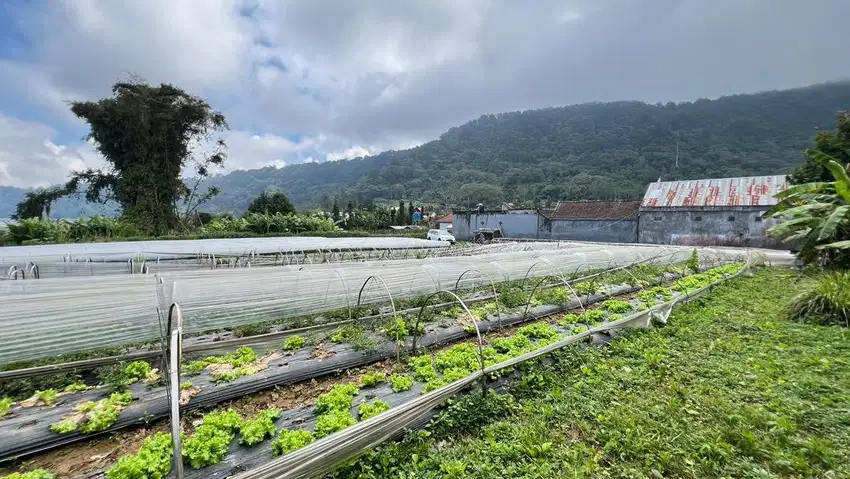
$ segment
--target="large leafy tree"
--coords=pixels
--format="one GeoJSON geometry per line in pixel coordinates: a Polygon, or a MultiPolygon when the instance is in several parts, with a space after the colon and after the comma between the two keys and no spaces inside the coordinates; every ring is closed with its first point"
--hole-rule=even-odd
{"type": "MultiPolygon", "coordinates": [[[[837,112],[836,119],[837,127],[835,132],[824,130],[819,131],[815,138],[813,149],[826,154],[836,159],[839,163],[844,164],[850,163],[850,114],[846,111],[837,112]]],[[[819,162],[807,157],[805,163],[797,168],[789,177],[791,184],[803,184],[813,182],[828,182],[834,180],[828,168],[819,162]]]]}
{"type": "Polygon", "coordinates": [[[226,145],[222,139],[212,137],[228,128],[225,117],[202,99],[167,83],[156,86],[137,81],[116,83],[112,89],[113,96],[94,102],[74,102],[71,109],[74,114],[88,123],[91,130],[88,137],[110,165],[105,169],[92,169],[74,173],[66,187],[74,192],[83,184],[87,201],[100,201],[115,200],[122,209],[123,215],[147,233],[158,234],[176,229],[179,225],[177,207],[181,200],[190,204],[187,215],[198,198],[209,198],[216,190],[198,196],[196,188],[189,188],[180,177],[185,166],[193,165],[199,178],[210,176],[210,168],[224,164],[226,145]],[[196,156],[194,151],[198,146],[210,142],[214,145],[209,152],[196,156]]]}
{"type": "Polygon", "coordinates": [[[779,200],[778,204],[769,210],[765,215],[781,220],[779,224],[768,230],[768,235],[782,237],[785,241],[799,245],[798,257],[806,263],[820,263],[826,266],[847,268],[850,264],[850,177],[845,166],[826,153],[814,150],[807,150],[806,154],[809,161],[826,169],[833,181],[819,181],[796,185],[776,195],[779,200]]]}
{"type": "Polygon", "coordinates": [[[269,214],[294,214],[296,210],[286,195],[282,192],[278,191],[272,192],[264,192],[252,201],[248,208],[248,213],[269,214]]]}

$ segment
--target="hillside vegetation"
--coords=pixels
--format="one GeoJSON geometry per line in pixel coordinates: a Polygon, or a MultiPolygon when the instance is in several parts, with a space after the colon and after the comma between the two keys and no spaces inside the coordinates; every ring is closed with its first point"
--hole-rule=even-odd
{"type": "Polygon", "coordinates": [[[224,192],[211,203],[221,209],[243,209],[251,198],[270,185],[284,189],[296,204],[329,205],[336,193],[343,199],[396,198],[463,204],[480,201],[491,204],[506,200],[628,199],[641,197],[647,184],[658,179],[681,179],[787,173],[803,161],[802,152],[810,143],[817,128],[834,128],[836,111],[850,107],[850,83],[835,83],[799,89],[737,96],[679,104],[653,105],[640,102],[596,103],[484,116],[448,131],[437,140],[409,150],[386,152],[375,156],[346,161],[234,172],[214,181],[224,192]],[[676,168],[677,139],[679,160],[676,168]]]}
{"type": "MultiPolygon", "coordinates": [[[[377,198],[390,198],[464,205],[481,201],[487,203],[582,199],[639,199],[648,183],[659,179],[679,179],[789,173],[803,160],[802,152],[811,142],[817,128],[833,129],[836,111],[850,108],[850,82],[838,82],[790,90],[741,95],[685,103],[649,104],[638,102],[595,103],[483,116],[446,132],[438,139],[409,150],[385,152],[375,156],[342,161],[233,172],[210,180],[222,192],[203,208],[212,211],[244,212],[253,198],[272,186],[284,190],[297,207],[331,207],[334,197],[342,204],[377,198]]],[[[54,209],[54,216],[74,215],[82,209],[76,201],[61,200],[54,209]]],[[[0,218],[14,210],[14,190],[0,195],[0,218]]]]}

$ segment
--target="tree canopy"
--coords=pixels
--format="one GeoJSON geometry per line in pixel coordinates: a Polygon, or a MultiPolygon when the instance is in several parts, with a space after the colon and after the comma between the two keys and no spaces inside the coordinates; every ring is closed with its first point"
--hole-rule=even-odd
{"type": "MultiPolygon", "coordinates": [[[[850,113],[841,110],[836,116],[837,131],[821,130],[817,132],[813,146],[814,150],[824,153],[845,166],[850,162],[850,113]]],[[[793,184],[803,184],[813,182],[824,182],[833,181],[833,177],[823,162],[815,161],[810,154],[804,163],[797,168],[789,177],[789,181],[793,184]]]]}
{"type": "Polygon", "coordinates": [[[34,218],[41,218],[43,214],[49,218],[52,207],[55,202],[69,193],[66,188],[56,187],[47,188],[34,190],[26,193],[24,199],[17,204],[15,213],[12,216],[13,219],[20,220],[34,218]]]}
{"type": "Polygon", "coordinates": [[[832,128],[836,111],[850,108],[850,83],[833,83],[798,89],[732,96],[695,102],[656,104],[637,102],[594,103],[483,116],[444,133],[440,138],[412,149],[386,152],[365,158],[233,172],[212,180],[224,192],[209,203],[216,210],[244,211],[252,198],[271,185],[286,190],[296,205],[310,207],[337,200],[341,206],[352,200],[359,204],[371,199],[403,200],[463,206],[481,201],[490,206],[506,200],[514,203],[590,199],[640,199],[648,183],[658,180],[691,179],[755,175],[789,174],[803,159],[803,153],[818,128],[832,128]]]}
{"type": "Polygon", "coordinates": [[[74,114],[88,123],[90,127],[89,138],[110,165],[104,170],[91,169],[74,173],[66,188],[73,192],[84,186],[86,199],[91,202],[114,200],[120,206],[123,216],[135,223],[145,232],[156,234],[176,229],[179,222],[177,208],[179,200],[188,203],[187,216],[198,198],[207,198],[216,192],[215,188],[206,194],[197,195],[197,189],[188,187],[181,178],[182,169],[190,164],[194,165],[198,178],[208,177],[210,167],[223,165],[226,146],[222,139],[217,139],[212,153],[197,158],[192,150],[199,144],[211,140],[214,133],[224,131],[228,126],[222,114],[213,110],[206,101],[169,84],[155,86],[136,81],[118,83],[113,86],[111,97],[94,102],[73,102],[71,109],[74,114]]]}
{"type": "Polygon", "coordinates": [[[247,210],[248,213],[271,214],[293,214],[296,212],[294,207],[284,192],[277,191],[272,192],[264,192],[252,201],[247,210]]]}
{"type": "MultiPolygon", "coordinates": [[[[491,207],[503,201],[526,205],[561,200],[640,198],[651,181],[790,173],[803,161],[803,155],[817,129],[832,129],[836,111],[850,108],[850,82],[838,82],[791,90],[768,92],[681,103],[651,104],[639,102],[594,103],[483,116],[446,132],[436,140],[408,150],[390,151],[364,158],[237,171],[210,179],[205,183],[219,187],[223,193],[208,201],[205,211],[243,213],[257,195],[273,187],[287,192],[290,200],[298,207],[320,207],[329,212],[335,200],[340,210],[350,201],[363,206],[374,200],[409,201],[460,206],[482,202],[491,207]]],[[[848,160],[819,143],[838,136],[841,127],[834,133],[821,132],[814,147],[844,162],[848,160]]],[[[78,214],[82,207],[61,200],[55,205],[56,214],[78,214]]],[[[22,198],[24,192],[5,191],[0,186],[0,203],[6,198],[22,198]]]]}

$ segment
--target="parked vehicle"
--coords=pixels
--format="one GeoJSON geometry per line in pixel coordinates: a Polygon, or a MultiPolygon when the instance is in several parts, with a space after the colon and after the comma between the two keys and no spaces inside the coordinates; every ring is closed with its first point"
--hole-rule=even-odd
{"type": "Polygon", "coordinates": [[[427,239],[434,241],[445,241],[453,244],[457,241],[454,236],[446,231],[437,229],[430,229],[427,234],[427,239]]]}

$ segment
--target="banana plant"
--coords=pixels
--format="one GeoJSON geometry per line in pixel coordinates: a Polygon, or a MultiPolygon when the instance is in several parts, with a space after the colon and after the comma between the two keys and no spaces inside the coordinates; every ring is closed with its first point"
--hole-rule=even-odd
{"type": "Polygon", "coordinates": [[[850,248],[850,240],[846,239],[850,234],[850,177],[845,166],[841,165],[836,159],[820,151],[807,150],[806,155],[814,161],[826,167],[836,180],[831,182],[819,182],[796,185],[776,195],[779,203],[766,212],[764,216],[779,219],[780,223],[768,230],[767,235],[781,237],[787,242],[802,242],[799,258],[806,262],[811,262],[818,258],[823,250],[845,249],[850,248]]]}

